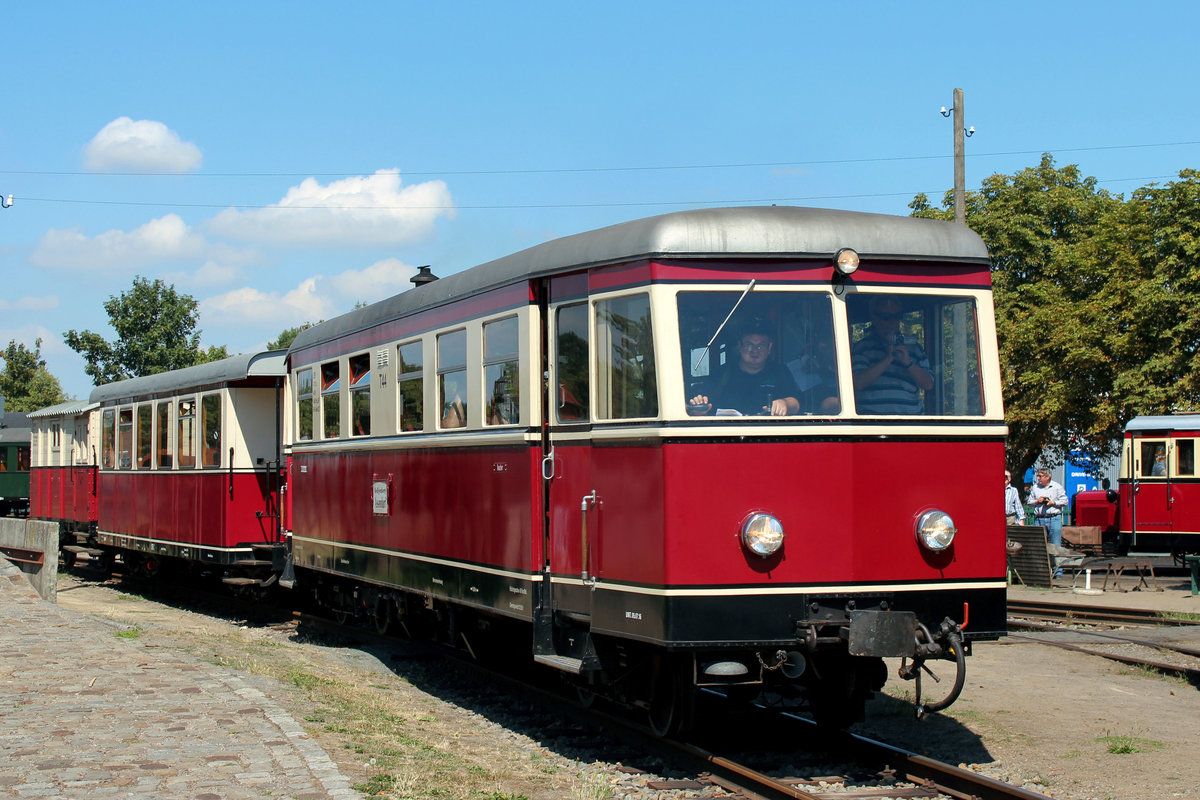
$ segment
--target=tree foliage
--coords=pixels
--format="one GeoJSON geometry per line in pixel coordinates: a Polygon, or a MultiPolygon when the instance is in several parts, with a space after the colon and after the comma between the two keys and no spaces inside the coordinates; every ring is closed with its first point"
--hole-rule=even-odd
{"type": "MultiPolygon", "coordinates": [[[[1200,366],[1195,359],[1200,340],[1200,172],[1183,170],[1177,182],[1138,189],[1128,200],[1097,188],[1095,178],[1083,176],[1075,164],[1057,169],[1047,153],[1038,165],[1010,175],[992,175],[967,196],[966,223],[980,234],[990,249],[1006,417],[1009,426],[1008,467],[1020,475],[1041,457],[1060,462],[1073,449],[1095,459],[1113,454],[1125,422],[1134,415],[1190,410],[1200,406],[1200,366]]],[[[949,191],[937,209],[921,194],[910,205],[915,216],[952,219],[952,195],[949,191]]]]}
{"type": "Polygon", "coordinates": [[[68,400],[59,382],[48,370],[40,352],[42,341],[39,337],[32,352],[25,344],[11,340],[0,356],[4,361],[4,368],[0,372],[0,396],[4,396],[6,411],[29,412],[68,400]]]}
{"type": "Polygon", "coordinates": [[[104,306],[117,337],[111,343],[93,331],[67,331],[64,335],[67,345],[81,354],[86,361],[85,372],[92,377],[95,385],[182,368],[227,357],[225,346],[201,349],[197,302],[189,295],[179,293],[161,280],[151,280],[135,276],[131,290],[109,298],[104,306]]]}
{"type": "Polygon", "coordinates": [[[280,350],[287,349],[299,334],[308,328],[313,327],[314,323],[307,322],[301,325],[285,329],[274,339],[266,344],[266,350],[280,350]]]}

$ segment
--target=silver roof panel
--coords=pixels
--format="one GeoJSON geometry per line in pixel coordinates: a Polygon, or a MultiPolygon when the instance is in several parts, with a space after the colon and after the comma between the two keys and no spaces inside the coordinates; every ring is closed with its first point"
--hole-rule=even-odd
{"type": "Polygon", "coordinates": [[[306,329],[297,336],[288,352],[295,352],[413,312],[521,280],[573,270],[654,258],[700,258],[759,259],[832,257],[837,250],[850,246],[866,260],[934,260],[988,265],[990,257],[982,240],[973,230],[954,223],[910,217],[824,209],[770,206],[689,210],[640,219],[553,240],[443,278],[306,329]]]}
{"type": "Polygon", "coordinates": [[[96,404],[138,397],[171,394],[191,389],[240,381],[255,376],[281,377],[285,375],[285,351],[280,350],[248,354],[243,354],[190,367],[114,382],[95,388],[90,395],[91,402],[96,404]]]}

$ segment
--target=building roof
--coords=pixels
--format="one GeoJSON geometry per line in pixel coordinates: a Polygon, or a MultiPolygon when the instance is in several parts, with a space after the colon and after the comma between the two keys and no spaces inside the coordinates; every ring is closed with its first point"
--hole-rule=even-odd
{"type": "Polygon", "coordinates": [[[39,409],[28,414],[29,419],[33,420],[54,417],[77,416],[97,407],[98,404],[83,400],[72,400],[39,409]]]}
{"type": "Polygon", "coordinates": [[[848,247],[857,251],[864,260],[934,260],[953,263],[989,264],[989,253],[976,232],[956,223],[908,217],[836,210],[772,206],[689,210],[640,219],[553,240],[418,287],[304,330],[295,338],[289,352],[295,352],[404,315],[521,280],[574,270],[655,258],[675,259],[717,257],[732,259],[832,258],[837,250],[848,247]]]}

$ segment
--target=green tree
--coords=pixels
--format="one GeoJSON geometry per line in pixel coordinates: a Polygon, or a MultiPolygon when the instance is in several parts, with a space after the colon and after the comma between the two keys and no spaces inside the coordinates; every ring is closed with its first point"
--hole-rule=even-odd
{"type": "MultiPolygon", "coordinates": [[[[1038,166],[985,179],[979,191],[967,194],[966,221],[987,243],[993,260],[993,282],[1008,437],[1008,467],[1020,475],[1042,456],[1061,461],[1071,449],[1096,457],[1112,455],[1126,419],[1137,414],[1187,409],[1196,405],[1198,376],[1194,358],[1200,325],[1196,309],[1200,294],[1196,271],[1198,198],[1195,172],[1184,171],[1179,184],[1139,189],[1129,201],[1097,188],[1095,178],[1083,176],[1075,164],[1057,169],[1047,153],[1038,166]]],[[[948,192],[939,210],[920,194],[910,206],[915,216],[952,219],[952,196],[948,192]]]]}
{"type": "Polygon", "coordinates": [[[314,323],[307,322],[302,325],[285,329],[273,340],[269,341],[266,346],[267,350],[280,350],[287,349],[299,334],[303,331],[313,326],[314,323]]]}
{"type": "Polygon", "coordinates": [[[197,328],[197,303],[190,295],[178,293],[172,285],[138,276],[134,280],[131,290],[109,298],[104,306],[117,337],[112,343],[92,331],[68,331],[63,335],[67,345],[81,354],[86,361],[85,372],[93,378],[95,385],[182,368],[227,357],[225,346],[200,348],[200,332],[197,328]]]}
{"type": "Polygon", "coordinates": [[[27,412],[64,402],[68,399],[64,393],[58,380],[48,370],[40,352],[42,341],[39,337],[35,342],[35,347],[31,352],[25,344],[11,340],[0,356],[4,361],[4,368],[0,372],[0,396],[4,396],[6,411],[27,412]]]}

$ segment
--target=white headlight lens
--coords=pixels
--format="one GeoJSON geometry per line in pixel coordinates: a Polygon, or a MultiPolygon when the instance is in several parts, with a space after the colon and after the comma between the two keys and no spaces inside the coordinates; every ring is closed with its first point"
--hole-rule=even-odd
{"type": "Polygon", "coordinates": [[[923,513],[917,522],[916,529],[917,539],[922,546],[934,552],[943,551],[951,545],[957,531],[952,518],[944,512],[937,510],[933,510],[923,513]]]}
{"type": "Polygon", "coordinates": [[[858,269],[860,261],[859,253],[849,248],[843,248],[836,253],[834,264],[837,271],[843,275],[847,276],[852,274],[858,269]]]}
{"type": "Polygon", "coordinates": [[[771,515],[759,513],[752,516],[744,523],[741,533],[741,539],[744,546],[751,552],[761,557],[767,557],[777,552],[782,546],[784,539],[784,533],[781,523],[771,515]]]}

